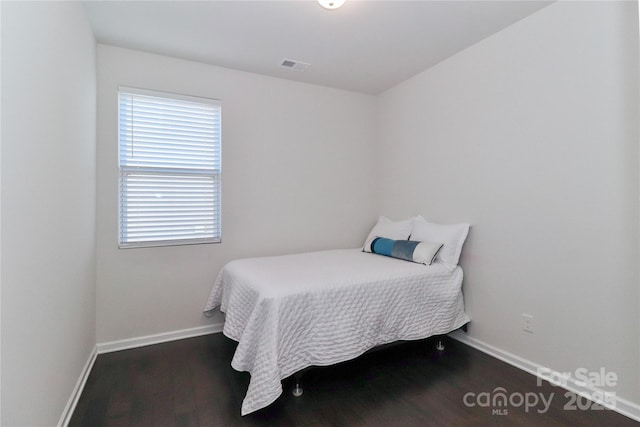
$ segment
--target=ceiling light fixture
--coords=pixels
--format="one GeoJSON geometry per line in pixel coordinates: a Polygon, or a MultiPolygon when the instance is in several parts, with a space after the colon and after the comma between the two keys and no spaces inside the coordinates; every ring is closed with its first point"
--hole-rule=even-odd
{"type": "Polygon", "coordinates": [[[331,10],[337,9],[342,6],[345,2],[347,0],[317,0],[320,5],[325,8],[331,10]]]}

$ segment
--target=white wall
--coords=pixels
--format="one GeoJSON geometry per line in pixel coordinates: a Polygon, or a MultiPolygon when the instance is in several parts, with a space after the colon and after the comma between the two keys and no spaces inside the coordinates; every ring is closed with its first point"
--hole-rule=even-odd
{"type": "MultiPolygon", "coordinates": [[[[2,313],[1,309],[2,305],[1,303],[2,277],[2,266],[1,268],[2,259],[1,246],[2,240],[0,237],[0,425],[2,421],[2,378],[1,374],[2,370],[2,348],[1,346],[2,342],[1,338],[2,326],[2,313]]],[[[0,2],[0,189],[2,188],[1,179],[1,157],[2,125],[2,101],[1,103],[2,95],[2,42],[1,44],[2,36],[1,26],[2,20],[2,2],[0,2]]],[[[2,199],[0,196],[0,235],[1,237],[2,215],[2,199]]]]}
{"type": "Polygon", "coordinates": [[[49,426],[57,423],[82,370],[95,345],[95,176],[96,119],[95,43],[81,3],[54,3],[2,2],[2,34],[2,116],[1,202],[2,290],[2,426],[49,426]]]}
{"type": "Polygon", "coordinates": [[[343,247],[358,247],[375,221],[373,174],[374,153],[371,149],[375,137],[375,97],[283,80],[98,44],[98,195],[97,334],[99,343],[207,325],[213,321],[202,316],[202,311],[214,279],[223,264],[234,258],[343,247]],[[223,203],[223,235],[221,244],[118,250],[117,245],[117,139],[116,102],[118,85],[222,99],[223,203]]]}
{"type": "Polygon", "coordinates": [[[471,320],[470,337],[558,371],[572,371],[581,366],[593,371],[603,367],[619,375],[618,396],[640,402],[640,377],[638,271],[638,35],[636,2],[557,2],[384,93],[379,100],[381,131],[377,162],[380,211],[398,218],[420,212],[437,223],[467,221],[473,224],[462,258],[465,275],[464,292],[471,320]],[[522,332],[522,312],[534,315],[535,334],[522,332]]]}

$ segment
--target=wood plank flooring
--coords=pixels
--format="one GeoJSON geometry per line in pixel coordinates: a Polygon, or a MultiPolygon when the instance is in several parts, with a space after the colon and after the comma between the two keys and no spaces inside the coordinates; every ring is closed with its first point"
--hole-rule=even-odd
{"type": "MultiPolygon", "coordinates": [[[[240,409],[249,381],[249,374],[233,371],[230,364],[236,344],[220,333],[135,349],[99,355],[96,361],[69,425],[93,427],[108,426],[307,426],[474,426],[494,425],[515,426],[636,426],[640,424],[610,410],[564,410],[571,397],[565,397],[566,390],[545,383],[537,387],[535,377],[454,340],[445,338],[446,350],[438,352],[433,339],[405,343],[366,354],[355,360],[331,367],[312,368],[303,375],[304,395],[299,398],[292,397],[293,377],[283,381],[284,393],[269,407],[244,417],[240,417],[240,409]],[[549,410],[542,414],[544,403],[528,409],[517,404],[498,407],[471,406],[464,403],[464,395],[472,391],[476,396],[467,396],[467,403],[477,403],[477,394],[484,392],[492,393],[498,387],[505,388],[507,395],[534,393],[547,399],[553,394],[549,410]]],[[[588,405],[587,400],[577,401],[582,405],[588,405]]]]}

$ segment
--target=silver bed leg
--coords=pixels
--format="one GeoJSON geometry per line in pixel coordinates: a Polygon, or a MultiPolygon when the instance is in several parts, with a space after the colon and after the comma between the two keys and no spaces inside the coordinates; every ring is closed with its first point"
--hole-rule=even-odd
{"type": "Polygon", "coordinates": [[[298,397],[302,396],[303,392],[303,390],[301,386],[300,385],[302,381],[301,381],[303,374],[308,369],[304,369],[301,371],[299,371],[294,374],[295,384],[294,388],[292,390],[292,395],[297,398],[298,397]]]}
{"type": "Polygon", "coordinates": [[[303,389],[300,387],[299,382],[296,381],[295,387],[294,387],[292,391],[292,395],[295,397],[299,397],[302,396],[303,392],[303,389]]]}
{"type": "Polygon", "coordinates": [[[439,351],[443,351],[445,348],[445,346],[443,345],[441,340],[438,340],[438,342],[436,346],[436,349],[439,351]]]}

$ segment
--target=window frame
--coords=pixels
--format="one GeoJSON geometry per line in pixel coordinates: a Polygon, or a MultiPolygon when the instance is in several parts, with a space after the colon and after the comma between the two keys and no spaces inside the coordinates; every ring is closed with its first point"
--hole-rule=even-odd
{"type": "Polygon", "coordinates": [[[117,157],[118,173],[117,232],[118,248],[123,249],[221,243],[222,239],[222,108],[221,101],[217,99],[150,90],[119,85],[117,93],[117,157]],[[168,167],[148,166],[134,166],[122,165],[122,130],[123,122],[121,118],[121,95],[136,95],[154,97],[166,100],[182,101],[213,106],[216,112],[213,127],[212,134],[214,138],[214,158],[217,157],[218,161],[214,161],[211,170],[194,167],[190,168],[185,167],[180,169],[168,167]],[[189,238],[185,237],[156,240],[143,239],[130,241],[125,238],[126,232],[123,228],[127,220],[126,213],[127,179],[132,175],[149,175],[168,178],[179,176],[199,177],[205,179],[211,178],[212,192],[212,237],[189,238]]]}

